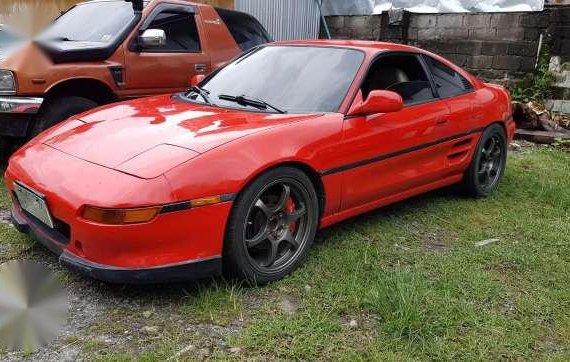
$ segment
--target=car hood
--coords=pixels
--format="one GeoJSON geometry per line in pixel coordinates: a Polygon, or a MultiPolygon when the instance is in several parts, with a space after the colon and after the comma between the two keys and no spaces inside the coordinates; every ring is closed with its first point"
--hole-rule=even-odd
{"type": "Polygon", "coordinates": [[[180,164],[212,149],[232,141],[274,127],[319,116],[317,115],[299,115],[275,114],[226,109],[189,103],[170,96],[163,96],[136,100],[108,106],[82,114],[42,134],[37,140],[51,147],[89,162],[144,178],[154,178],[180,164]]]}

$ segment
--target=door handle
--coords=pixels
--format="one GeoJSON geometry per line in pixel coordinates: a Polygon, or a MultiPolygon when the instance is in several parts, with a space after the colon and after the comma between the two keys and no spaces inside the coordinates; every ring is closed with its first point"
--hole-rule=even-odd
{"type": "Polygon", "coordinates": [[[201,73],[205,72],[207,69],[207,64],[199,63],[201,64],[195,64],[194,67],[195,71],[201,73]]]}

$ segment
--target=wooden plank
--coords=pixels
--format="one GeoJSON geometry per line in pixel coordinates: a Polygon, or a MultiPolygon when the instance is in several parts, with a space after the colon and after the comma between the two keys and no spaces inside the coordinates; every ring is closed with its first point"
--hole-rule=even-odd
{"type": "Polygon", "coordinates": [[[556,142],[560,140],[570,140],[570,134],[563,133],[557,132],[541,131],[535,130],[517,129],[515,132],[515,138],[519,139],[523,139],[531,142],[543,144],[551,144],[556,142]]]}

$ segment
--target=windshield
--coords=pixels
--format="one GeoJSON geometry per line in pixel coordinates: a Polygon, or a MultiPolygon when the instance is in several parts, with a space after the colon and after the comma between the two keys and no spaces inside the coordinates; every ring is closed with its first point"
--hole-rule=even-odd
{"type": "Polygon", "coordinates": [[[91,42],[110,43],[123,33],[124,29],[128,27],[135,17],[135,13],[130,2],[122,1],[104,1],[79,4],[74,7],[57,19],[44,33],[40,35],[39,39],[46,41],[78,41],[91,42]]]}
{"type": "MultiPolygon", "coordinates": [[[[364,58],[364,54],[360,51],[342,48],[297,46],[268,46],[259,49],[235,61],[222,69],[201,86],[209,95],[210,101],[218,106],[251,108],[256,106],[249,103],[232,101],[227,96],[245,96],[266,102],[272,107],[267,107],[268,111],[279,109],[289,113],[306,113],[337,112],[364,58]]],[[[193,99],[201,100],[203,99],[194,93],[193,99]]]]}

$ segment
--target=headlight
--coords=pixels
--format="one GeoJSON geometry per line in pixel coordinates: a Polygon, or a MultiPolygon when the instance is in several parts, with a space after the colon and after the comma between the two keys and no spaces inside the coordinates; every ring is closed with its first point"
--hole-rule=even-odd
{"type": "Polygon", "coordinates": [[[0,70],[0,94],[12,94],[16,92],[16,87],[14,75],[12,71],[6,70],[0,70]]]}

